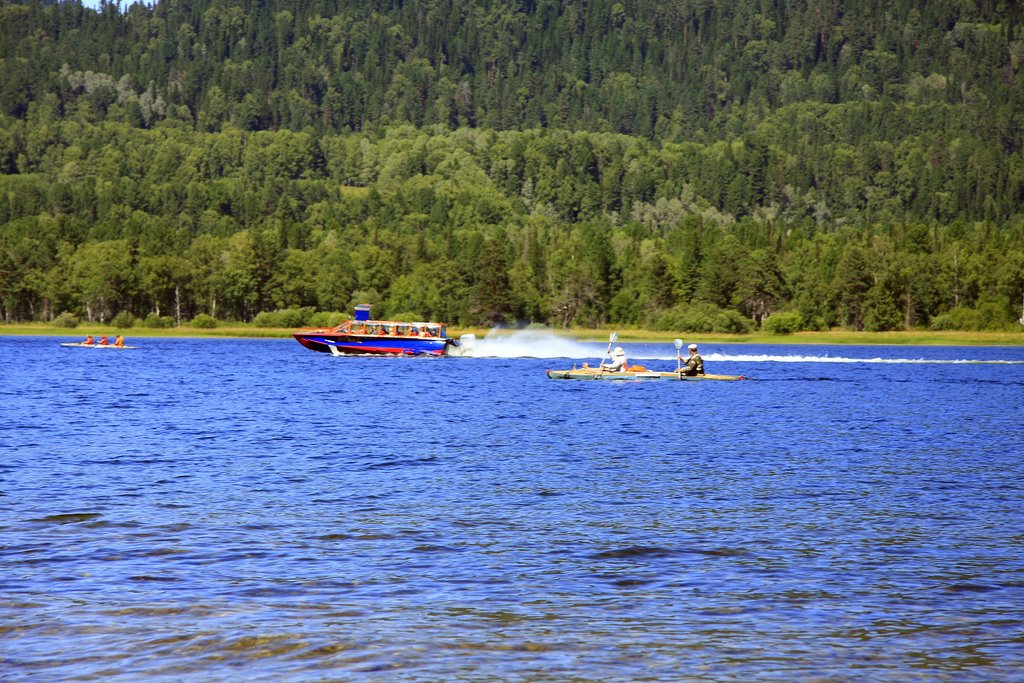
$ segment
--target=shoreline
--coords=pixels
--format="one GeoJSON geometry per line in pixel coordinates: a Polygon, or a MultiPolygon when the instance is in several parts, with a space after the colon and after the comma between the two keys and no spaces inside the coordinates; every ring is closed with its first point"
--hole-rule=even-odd
{"type": "MultiPolygon", "coordinates": [[[[982,346],[1024,346],[1024,328],[1019,332],[986,332],[917,330],[882,332],[860,332],[836,329],[823,332],[799,332],[785,335],[759,334],[674,333],[624,328],[614,329],[578,328],[560,329],[550,328],[498,329],[476,328],[451,328],[451,334],[455,339],[464,334],[473,334],[482,339],[490,335],[505,335],[517,333],[547,333],[584,342],[607,342],[612,332],[617,332],[619,341],[643,343],[670,343],[676,338],[683,338],[685,342],[708,343],[792,345],[982,346]]],[[[242,325],[224,326],[212,329],[174,328],[141,328],[119,329],[98,325],[91,329],[81,325],[76,329],[61,328],[42,323],[0,324],[0,336],[47,336],[83,338],[88,334],[98,337],[105,334],[112,339],[119,333],[127,338],[290,338],[295,328],[260,328],[242,325]]]]}

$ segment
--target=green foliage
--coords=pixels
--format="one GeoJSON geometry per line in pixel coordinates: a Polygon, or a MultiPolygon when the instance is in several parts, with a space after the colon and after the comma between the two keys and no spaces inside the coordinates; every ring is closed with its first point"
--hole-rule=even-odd
{"type": "Polygon", "coordinates": [[[71,329],[77,328],[80,323],[79,318],[70,312],[65,311],[53,319],[52,324],[57,327],[71,329]]]}
{"type": "Polygon", "coordinates": [[[956,308],[943,314],[935,316],[930,323],[929,328],[935,330],[996,331],[1000,330],[1011,329],[1012,322],[1005,309],[996,302],[987,301],[982,303],[976,308],[956,308]]]}
{"type": "Polygon", "coordinates": [[[804,321],[802,315],[796,312],[777,312],[765,318],[762,322],[762,329],[772,334],[784,335],[793,333],[804,329],[804,321]]]}
{"type": "Polygon", "coordinates": [[[114,10],[48,2],[0,6],[0,319],[41,321],[68,310],[91,322],[129,314],[151,327],[183,319],[252,321],[286,327],[314,324],[314,311],[350,311],[352,303],[372,302],[379,317],[406,311],[455,324],[540,323],[563,326],[621,323],[690,331],[740,331],[783,324],[790,310],[807,326],[884,330],[924,325],[1000,327],[1015,320],[1024,291],[1024,53],[1020,10],[1003,3],[835,3],[779,2],[665,3],[657,0],[529,3],[415,0],[399,3],[266,1],[257,12],[215,0],[114,10]]]}
{"type": "Polygon", "coordinates": [[[111,321],[111,325],[117,329],[130,329],[135,325],[136,321],[135,318],[129,311],[120,311],[111,321]]]}
{"type": "Polygon", "coordinates": [[[410,311],[396,311],[396,312],[388,314],[388,319],[399,321],[414,321],[412,322],[424,321],[424,315],[410,311]]]}
{"type": "Polygon", "coordinates": [[[309,317],[307,324],[311,327],[322,328],[330,328],[336,326],[348,318],[349,316],[340,312],[323,311],[315,313],[309,317]]]}
{"type": "Polygon", "coordinates": [[[162,316],[156,313],[149,313],[143,321],[143,327],[155,329],[167,329],[174,326],[174,318],[170,316],[162,316]]]}
{"type": "Polygon", "coordinates": [[[723,309],[711,304],[679,305],[654,317],[651,327],[656,330],[699,333],[732,333],[743,334],[753,332],[754,323],[735,311],[723,309]]]}
{"type": "Polygon", "coordinates": [[[894,286],[876,285],[868,293],[864,308],[864,329],[872,332],[887,331],[903,329],[904,317],[896,303],[896,290],[894,286]]]}
{"type": "MultiPolygon", "coordinates": [[[[192,183],[192,196],[177,196],[173,181],[182,167],[171,164],[164,179],[146,170],[145,192],[135,197],[129,189],[141,182],[134,175],[113,175],[103,182],[123,187],[118,204],[93,193],[96,180],[81,180],[81,208],[52,215],[44,198],[65,186],[59,175],[0,176],[0,246],[0,306],[6,319],[30,319],[56,308],[83,311],[88,320],[101,320],[120,310],[144,317],[169,310],[184,320],[204,313],[221,319],[250,321],[262,312],[297,309],[339,311],[368,300],[381,317],[400,310],[463,325],[542,322],[555,325],[650,324],[683,302],[705,302],[736,313],[743,325],[719,321],[717,329],[741,329],[780,310],[794,310],[812,325],[884,330],[924,324],[956,307],[975,307],[987,296],[1009,312],[1024,290],[1024,217],[1004,223],[908,224],[893,222],[824,228],[769,207],[741,219],[717,211],[687,187],[676,191],[671,173],[686,157],[677,146],[654,147],[620,136],[535,132],[486,135],[471,130],[440,134],[404,129],[391,131],[402,143],[353,135],[364,155],[373,158],[367,178],[392,167],[387,186],[374,182],[366,192],[342,191],[328,179],[244,181],[244,165],[230,166],[228,149],[247,145],[248,135],[174,133],[179,158],[201,158],[226,143],[216,176],[192,183]],[[476,208],[482,195],[508,203],[536,201],[538,187],[555,179],[564,154],[601,157],[608,172],[638,154],[663,177],[654,191],[674,198],[633,204],[628,216],[600,208],[623,203],[622,197],[595,200],[595,216],[582,221],[560,216],[545,202],[533,213],[522,207],[494,215],[476,208]],[[404,181],[393,171],[412,148],[423,150],[427,172],[457,157],[462,165],[489,169],[468,188],[460,180],[414,174],[404,181]],[[520,170],[509,198],[497,191],[521,156],[532,160],[520,170]],[[223,222],[228,213],[242,217],[249,228],[223,222]]],[[[81,128],[80,135],[100,141],[85,165],[92,167],[116,153],[103,141],[110,137],[140,160],[160,155],[166,137],[106,124],[81,128]]],[[[691,329],[715,329],[715,322],[688,320],[691,329]]],[[[82,151],[71,144],[57,153],[71,159],[82,151]]],[[[589,173],[602,173],[582,160],[589,173]]]]}
{"type": "Polygon", "coordinates": [[[257,314],[253,322],[257,327],[268,328],[294,328],[309,325],[315,311],[311,306],[298,308],[280,309],[273,311],[264,311],[257,314]]]}
{"type": "Polygon", "coordinates": [[[218,324],[215,318],[207,314],[197,314],[190,322],[190,327],[198,329],[212,329],[216,328],[218,324]]]}
{"type": "Polygon", "coordinates": [[[966,331],[983,329],[981,314],[976,309],[970,308],[957,308],[948,312],[935,316],[928,327],[933,330],[949,331],[956,330],[966,330],[966,331]]]}

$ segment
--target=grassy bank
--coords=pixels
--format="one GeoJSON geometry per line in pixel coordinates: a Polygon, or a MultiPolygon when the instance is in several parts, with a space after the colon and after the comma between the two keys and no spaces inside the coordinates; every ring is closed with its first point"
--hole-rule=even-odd
{"type": "MultiPolygon", "coordinates": [[[[687,342],[706,343],[797,344],[872,345],[910,345],[955,346],[983,345],[996,346],[1024,346],[1024,329],[1020,332],[1005,332],[941,331],[920,330],[881,332],[862,332],[835,329],[822,332],[801,332],[785,335],[758,333],[746,335],[650,332],[643,330],[619,330],[619,341],[637,341],[670,342],[677,336],[687,342]]],[[[609,333],[601,330],[587,330],[585,335],[578,331],[574,336],[582,339],[607,341],[609,333]]]]}
{"type": "MultiPolygon", "coordinates": [[[[746,335],[659,332],[639,329],[618,329],[572,328],[546,330],[552,333],[583,341],[607,342],[612,331],[617,331],[619,340],[626,342],[672,342],[677,336],[687,342],[708,343],[877,345],[909,345],[960,346],[967,345],[1024,346],[1024,328],[1017,332],[955,332],[920,330],[885,332],[860,332],[836,329],[824,332],[801,332],[788,335],[776,335],[759,333],[746,335]]],[[[157,329],[151,328],[117,329],[100,325],[86,326],[70,329],[39,323],[22,324],[0,324],[0,335],[46,335],[79,338],[91,334],[95,337],[105,334],[112,339],[119,333],[128,338],[184,337],[189,338],[215,337],[288,338],[294,330],[281,328],[264,328],[243,324],[218,326],[212,329],[199,329],[187,327],[157,329]]],[[[490,334],[510,334],[516,330],[493,330],[485,328],[450,328],[449,333],[456,337],[469,332],[482,339],[490,334]]]]}
{"type": "Polygon", "coordinates": [[[119,334],[124,335],[127,340],[138,338],[173,338],[177,337],[190,338],[218,337],[235,338],[243,337],[252,338],[268,338],[289,337],[294,330],[274,328],[261,328],[250,325],[227,325],[209,329],[185,327],[169,328],[117,328],[107,325],[82,325],[73,329],[40,323],[27,323],[25,324],[0,324],[0,335],[42,335],[78,338],[83,340],[89,334],[98,339],[102,335],[106,335],[112,340],[119,334]]]}

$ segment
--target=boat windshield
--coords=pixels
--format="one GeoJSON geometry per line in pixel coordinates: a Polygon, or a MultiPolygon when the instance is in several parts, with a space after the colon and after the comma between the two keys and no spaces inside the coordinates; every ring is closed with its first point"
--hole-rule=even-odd
{"type": "Polygon", "coordinates": [[[347,320],[333,329],[337,333],[383,336],[405,336],[439,338],[445,337],[447,333],[446,325],[442,323],[412,322],[383,321],[378,320],[347,320]]]}

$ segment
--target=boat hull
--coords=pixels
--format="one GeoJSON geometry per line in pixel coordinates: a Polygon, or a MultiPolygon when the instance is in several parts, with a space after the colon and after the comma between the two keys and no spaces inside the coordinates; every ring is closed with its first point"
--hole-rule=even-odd
{"type": "Polygon", "coordinates": [[[447,338],[426,338],[392,337],[371,335],[318,333],[303,332],[293,334],[296,340],[306,348],[315,351],[341,355],[419,356],[423,355],[444,356],[455,340],[447,338]]]}
{"type": "Polygon", "coordinates": [[[105,345],[97,344],[89,344],[82,342],[68,342],[66,343],[61,343],[60,346],[68,348],[82,348],[105,349],[132,349],[137,348],[134,346],[119,346],[112,344],[105,345]]]}
{"type": "Polygon", "coordinates": [[[622,372],[604,371],[591,368],[582,368],[569,370],[547,370],[547,376],[552,379],[587,380],[617,381],[658,380],[691,381],[707,381],[711,380],[726,381],[736,381],[746,379],[742,376],[736,376],[712,374],[689,376],[676,372],[622,372]]]}

